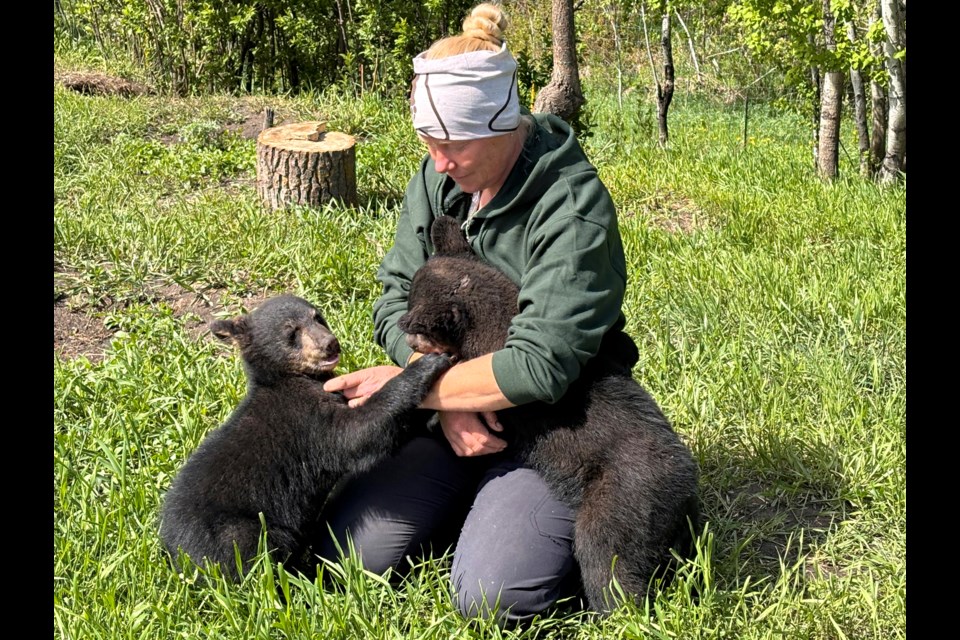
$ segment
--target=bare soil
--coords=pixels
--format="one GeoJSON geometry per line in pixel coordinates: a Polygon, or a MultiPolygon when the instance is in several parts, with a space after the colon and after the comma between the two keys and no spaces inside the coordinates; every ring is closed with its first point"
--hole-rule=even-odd
{"type": "MultiPolygon", "coordinates": [[[[92,362],[100,362],[104,357],[115,332],[105,324],[105,317],[121,305],[109,301],[99,306],[81,304],[67,297],[54,301],[54,352],[63,359],[85,357],[92,362]]],[[[209,339],[208,324],[226,310],[232,313],[239,312],[240,308],[251,310],[267,299],[266,295],[244,297],[237,303],[235,299],[228,300],[224,292],[215,290],[198,293],[176,284],[166,284],[152,289],[142,297],[153,304],[168,306],[173,312],[174,317],[180,319],[186,332],[195,339],[209,339]]]]}
{"type": "Polygon", "coordinates": [[[141,95],[154,94],[153,88],[143,84],[97,72],[67,72],[55,77],[55,81],[59,82],[69,89],[85,94],[102,96],[107,95],[116,95],[126,97],[131,97],[141,95]]]}

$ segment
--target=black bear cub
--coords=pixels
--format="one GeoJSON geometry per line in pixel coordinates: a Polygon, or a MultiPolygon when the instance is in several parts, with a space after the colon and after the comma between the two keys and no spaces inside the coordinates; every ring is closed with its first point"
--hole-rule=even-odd
{"type": "Polygon", "coordinates": [[[248,381],[247,395],[223,425],[208,434],[177,475],[163,502],[160,532],[165,547],[175,561],[181,548],[197,563],[205,559],[219,564],[224,573],[237,579],[249,569],[249,560],[257,554],[261,531],[261,512],[266,524],[266,541],[273,560],[286,562],[288,567],[310,572],[308,542],[320,510],[333,485],[346,474],[363,470],[395,451],[409,432],[418,406],[438,376],[450,367],[450,359],[444,356],[420,359],[357,408],[349,408],[342,395],[323,391],[323,382],[332,377],[340,355],[340,344],[315,306],[297,296],[285,295],[270,299],[250,314],[212,323],[211,331],[217,338],[238,345],[248,381]],[[234,544],[238,550],[243,565],[238,572],[234,544]]]}
{"type": "MultiPolygon", "coordinates": [[[[699,532],[698,468],[692,456],[648,392],[627,373],[611,374],[589,365],[557,404],[533,403],[498,412],[508,446],[542,474],[558,497],[575,509],[574,551],[590,608],[603,612],[610,609],[609,587],[613,576],[629,596],[643,599],[653,578],[669,579],[673,548],[682,556],[692,551],[692,533],[699,532]]],[[[518,287],[504,274],[472,253],[454,219],[445,215],[434,221],[430,234],[437,252],[414,275],[408,299],[408,311],[398,322],[412,348],[423,353],[445,353],[468,360],[504,347],[511,319],[517,312],[518,287]]]]}

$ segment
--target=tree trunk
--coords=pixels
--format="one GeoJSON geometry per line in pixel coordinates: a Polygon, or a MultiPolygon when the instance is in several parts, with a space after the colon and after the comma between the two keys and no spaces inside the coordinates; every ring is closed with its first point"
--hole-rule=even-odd
{"type": "Polygon", "coordinates": [[[277,209],[289,204],[318,206],[335,198],[350,206],[358,204],[355,171],[355,139],[347,134],[322,131],[324,124],[317,122],[301,122],[262,130],[257,139],[257,191],[265,205],[271,209],[277,209]]]}
{"type": "Polygon", "coordinates": [[[886,151],[879,174],[880,184],[889,184],[898,180],[901,171],[905,171],[906,151],[906,116],[905,71],[903,63],[895,55],[903,49],[903,17],[900,10],[899,0],[881,0],[881,9],[886,38],[883,43],[884,56],[889,80],[888,102],[889,112],[886,139],[886,151]]]}
{"type": "Polygon", "coordinates": [[[252,60],[247,59],[253,57],[248,54],[252,49],[252,43],[245,32],[239,50],[240,50],[238,58],[239,62],[237,72],[232,76],[238,80],[240,90],[247,93],[251,93],[252,83],[252,60]]]}
{"type": "Polygon", "coordinates": [[[347,45],[348,40],[345,28],[345,20],[341,0],[335,0],[335,3],[337,11],[338,37],[337,36],[336,51],[338,55],[349,53],[347,45]]]}
{"type": "MultiPolygon", "coordinates": [[[[870,142],[867,121],[865,92],[860,70],[851,66],[850,75],[851,84],[853,95],[855,124],[858,135],[858,157],[860,174],[865,177],[872,175],[870,164],[870,142]]],[[[856,32],[852,22],[847,22],[847,36],[851,43],[856,43],[856,32]]]]}
{"type": "Polygon", "coordinates": [[[553,64],[551,82],[539,92],[535,100],[534,111],[538,112],[551,113],[569,122],[576,121],[581,107],[585,101],[580,82],[576,50],[573,0],[552,0],[553,64]]]}
{"type": "MultiPolygon", "coordinates": [[[[877,174],[881,165],[885,154],[888,107],[887,94],[885,87],[875,79],[871,79],[871,88],[872,134],[870,152],[870,162],[871,174],[877,174]]],[[[882,52],[880,44],[875,42],[870,45],[872,54],[878,59],[882,59],[882,52]]],[[[879,2],[875,8],[874,21],[878,22],[882,20],[879,2]]]]}
{"type": "Polygon", "coordinates": [[[831,71],[825,74],[824,78],[820,116],[818,152],[818,171],[821,178],[831,179],[835,178],[838,172],[838,166],[841,108],[843,93],[844,76],[841,72],[831,71]]]}
{"type": "MultiPolygon", "coordinates": [[[[821,100],[817,160],[818,172],[821,178],[830,180],[836,177],[838,170],[840,123],[844,76],[840,71],[831,70],[825,72],[821,100]]],[[[823,12],[825,45],[828,51],[836,52],[836,44],[834,35],[835,19],[832,13],[829,0],[823,0],[823,12]]]]}
{"type": "Polygon", "coordinates": [[[885,154],[885,147],[888,107],[886,89],[874,79],[871,83],[871,90],[872,136],[869,156],[870,162],[871,175],[875,175],[879,170],[885,154]]]}
{"type": "Polygon", "coordinates": [[[658,86],[658,113],[659,143],[661,147],[666,147],[668,140],[668,134],[667,117],[670,104],[674,93],[675,81],[671,39],[671,21],[670,14],[665,0],[661,0],[662,17],[661,28],[661,46],[664,59],[664,82],[662,87],[658,86]]]}

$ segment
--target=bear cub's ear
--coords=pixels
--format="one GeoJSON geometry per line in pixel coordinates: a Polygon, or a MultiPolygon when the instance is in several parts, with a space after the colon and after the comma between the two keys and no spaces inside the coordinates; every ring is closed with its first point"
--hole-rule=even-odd
{"type": "Polygon", "coordinates": [[[445,255],[449,256],[461,254],[472,254],[472,249],[466,240],[456,219],[451,216],[443,215],[434,220],[430,229],[431,240],[438,255],[445,255]]]}
{"type": "Polygon", "coordinates": [[[246,315],[232,319],[223,319],[215,321],[210,324],[210,330],[213,335],[223,342],[234,344],[241,346],[247,341],[249,327],[246,315]]]}

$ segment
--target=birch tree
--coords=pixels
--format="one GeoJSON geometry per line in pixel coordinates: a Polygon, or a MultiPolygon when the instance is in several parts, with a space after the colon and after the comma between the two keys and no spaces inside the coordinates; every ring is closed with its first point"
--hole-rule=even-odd
{"type": "Polygon", "coordinates": [[[672,51],[671,30],[671,16],[666,0],[661,0],[660,7],[662,12],[661,21],[661,47],[664,63],[664,82],[662,87],[658,84],[657,100],[658,104],[658,117],[659,143],[661,147],[665,147],[669,139],[667,119],[668,111],[674,94],[675,84],[675,71],[672,51]]]}
{"type": "MultiPolygon", "coordinates": [[[[844,74],[838,70],[838,61],[833,57],[830,67],[824,74],[823,79],[821,99],[817,161],[818,172],[821,177],[829,180],[836,177],[838,170],[838,160],[841,112],[844,84],[844,74]]],[[[826,51],[835,54],[837,50],[835,31],[836,22],[831,7],[831,0],[822,0],[823,18],[823,34],[826,51]]]]}
{"type": "Polygon", "coordinates": [[[878,177],[881,184],[889,184],[898,180],[901,172],[905,170],[906,154],[906,93],[904,32],[905,26],[903,11],[899,0],[880,0],[882,19],[886,37],[883,43],[884,60],[888,75],[888,116],[885,154],[878,177]]]}
{"type": "MultiPolygon", "coordinates": [[[[871,90],[871,129],[873,133],[870,145],[870,165],[871,175],[879,171],[885,154],[888,106],[886,86],[876,74],[872,74],[870,86],[871,90]]],[[[882,47],[879,39],[870,39],[870,49],[872,54],[878,61],[883,59],[882,47]]],[[[882,18],[880,5],[877,1],[872,22],[882,26],[882,18]]]]}

